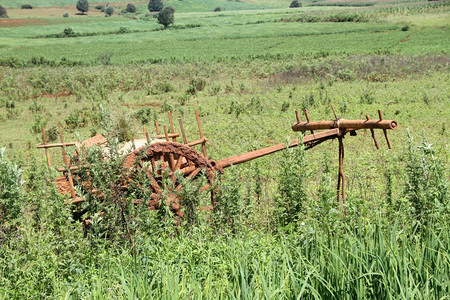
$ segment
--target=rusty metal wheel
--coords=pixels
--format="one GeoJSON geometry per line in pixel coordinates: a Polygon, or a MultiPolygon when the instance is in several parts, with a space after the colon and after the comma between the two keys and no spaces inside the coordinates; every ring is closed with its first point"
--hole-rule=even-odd
{"type": "Polygon", "coordinates": [[[184,144],[173,142],[160,142],[149,145],[147,145],[133,151],[125,160],[123,166],[130,171],[130,179],[137,199],[142,195],[147,194],[148,204],[150,209],[159,209],[163,200],[177,216],[182,217],[183,213],[181,209],[180,196],[183,191],[183,187],[184,179],[190,179],[198,181],[202,186],[198,188],[198,192],[211,191],[209,208],[213,207],[215,203],[211,188],[216,170],[212,163],[200,154],[194,149],[184,144]]]}

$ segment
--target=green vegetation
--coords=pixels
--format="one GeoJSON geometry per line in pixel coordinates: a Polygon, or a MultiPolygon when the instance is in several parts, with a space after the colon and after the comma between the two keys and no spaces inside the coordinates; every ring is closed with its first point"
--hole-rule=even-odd
{"type": "Polygon", "coordinates": [[[164,26],[164,27],[166,30],[168,26],[174,23],[174,9],[171,7],[166,7],[159,12],[157,16],[158,23],[164,26]]]}
{"type": "Polygon", "coordinates": [[[7,11],[4,7],[0,5],[0,18],[8,18],[7,11]]]}
{"type": "Polygon", "coordinates": [[[77,10],[81,12],[83,14],[84,14],[89,11],[89,5],[88,0],[78,0],[77,4],[76,5],[77,10]]]}
{"type": "Polygon", "coordinates": [[[77,16],[73,0],[28,0],[33,10],[21,10],[22,1],[10,0],[7,8],[11,18],[0,21],[0,299],[50,298],[188,299],[317,299],[446,299],[450,293],[449,128],[449,2],[391,1],[302,1],[303,7],[289,8],[290,1],[263,0],[251,1],[187,0],[162,2],[177,11],[176,25],[158,24],[158,13],[148,13],[148,2],[114,1],[116,13],[105,19],[106,5],[94,2],[88,16],[77,16]],[[329,141],[309,150],[297,147],[226,169],[224,175],[216,175],[209,189],[200,193],[206,179],[202,172],[195,181],[176,174],[184,189],[177,191],[186,217],[179,219],[164,205],[175,189],[170,173],[162,175],[161,210],[149,211],[152,183],[144,172],[124,170],[119,141],[144,138],[142,126],[155,137],[154,119],[162,126],[168,124],[167,110],[182,118],[189,142],[199,138],[194,110],[198,110],[208,142],[208,158],[216,160],[300,138],[290,128],[295,119],[295,110],[308,109],[312,121],[334,119],[329,103],[333,103],[339,118],[354,119],[375,118],[379,108],[386,119],[396,119],[400,128],[388,133],[394,149],[387,149],[382,131],[375,132],[381,149],[376,151],[369,131],[358,131],[358,136],[346,135],[344,169],[347,179],[345,204],[336,202],[337,141],[329,141]],[[83,140],[100,132],[111,142],[107,160],[98,148],[86,149],[75,159],[72,146],[67,151],[91,186],[81,184],[76,188],[86,201],[76,206],[68,204],[49,179],[62,175],[54,169],[63,166],[60,149],[49,149],[53,168],[47,169],[44,151],[34,146],[41,142],[41,128],[45,125],[48,143],[59,143],[58,122],[63,126],[65,141],[83,140]],[[218,202],[214,212],[196,209],[209,204],[212,189],[218,202]]]}
{"type": "Polygon", "coordinates": [[[162,10],[164,5],[163,4],[161,0],[150,0],[148,4],[148,10],[151,12],[158,12],[162,10]]]}

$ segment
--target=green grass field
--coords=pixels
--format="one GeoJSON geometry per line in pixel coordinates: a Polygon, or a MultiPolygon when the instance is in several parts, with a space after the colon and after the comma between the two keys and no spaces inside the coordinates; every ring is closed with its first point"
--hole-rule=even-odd
{"type": "Polygon", "coordinates": [[[164,31],[153,16],[146,16],[147,2],[134,2],[139,11],[135,14],[118,15],[129,1],[115,1],[116,14],[106,19],[91,0],[88,16],[75,15],[74,0],[26,1],[37,8],[21,11],[22,1],[4,1],[10,18],[0,19],[0,299],[301,299],[447,299],[450,293],[449,220],[449,123],[450,117],[449,60],[449,2],[328,0],[303,2],[303,8],[288,9],[290,1],[250,1],[188,0],[163,2],[175,8],[175,23],[164,31]],[[143,139],[142,125],[155,137],[154,120],[168,126],[168,109],[176,119],[182,117],[189,142],[199,138],[194,111],[199,111],[210,159],[217,160],[300,137],[290,129],[296,119],[294,110],[308,109],[311,120],[333,120],[332,103],[339,117],[349,119],[378,118],[377,110],[381,108],[384,118],[398,121],[398,130],[388,132],[393,149],[388,149],[381,129],[375,131],[381,149],[376,150],[369,130],[360,130],[356,136],[345,135],[346,202],[337,203],[338,141],[328,141],[306,152],[297,147],[229,168],[205,193],[198,190],[205,182],[202,172],[195,180],[177,179],[184,188],[177,192],[186,217],[178,220],[166,205],[176,189],[162,174],[159,211],[149,211],[146,200],[152,200],[153,183],[144,177],[124,183],[123,156],[114,153],[114,140],[143,139]],[[58,142],[57,124],[62,123],[65,142],[85,139],[97,133],[109,136],[112,147],[107,158],[89,150],[78,158],[79,173],[89,177],[95,193],[82,181],[76,189],[86,202],[76,205],[66,204],[67,196],[60,195],[48,179],[60,175],[54,168],[63,166],[60,148],[51,149],[52,169],[47,169],[44,151],[34,146],[41,142],[40,127],[45,126],[50,144],[58,142]],[[194,209],[209,202],[212,188],[218,203],[213,213],[194,209]],[[75,36],[58,38],[70,27],[75,36]]]}

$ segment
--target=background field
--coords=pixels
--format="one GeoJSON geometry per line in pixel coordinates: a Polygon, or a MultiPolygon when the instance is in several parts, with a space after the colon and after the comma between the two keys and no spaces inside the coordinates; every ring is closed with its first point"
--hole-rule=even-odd
{"type": "MultiPolygon", "coordinates": [[[[21,11],[22,1],[2,1],[11,18],[0,19],[0,148],[6,147],[0,156],[0,298],[145,298],[261,298],[272,299],[313,298],[374,298],[447,298],[449,293],[449,134],[450,107],[449,72],[449,1],[305,1],[302,8],[288,9],[290,1],[212,1],[188,0],[163,2],[175,8],[175,23],[165,31],[147,11],[147,2],[136,2],[137,14],[118,14],[129,1],[115,1],[116,13],[106,19],[91,0],[88,16],[75,15],[75,0],[26,1],[36,8],[21,11]],[[347,203],[336,203],[337,141],[328,142],[304,153],[300,150],[279,153],[227,169],[220,186],[222,203],[214,215],[198,215],[194,224],[183,221],[183,226],[174,226],[170,212],[149,212],[145,205],[132,205],[130,198],[120,199],[128,206],[120,206],[114,196],[105,203],[89,202],[85,216],[93,221],[89,230],[73,220],[72,209],[45,179],[57,173],[46,170],[43,151],[34,146],[42,141],[39,132],[41,126],[54,131],[58,122],[62,123],[66,141],[85,139],[96,133],[107,133],[122,139],[143,138],[142,125],[154,136],[153,120],[167,125],[167,111],[183,118],[189,141],[199,138],[194,111],[198,109],[208,144],[209,158],[218,159],[284,142],[298,136],[290,129],[295,120],[295,110],[308,109],[312,120],[332,120],[331,102],[342,119],[375,118],[381,108],[386,119],[395,119],[400,127],[389,134],[394,149],[388,150],[381,131],[376,133],[382,149],[376,151],[369,131],[359,131],[356,137],[346,136],[344,170],[347,176],[347,203]],[[69,27],[74,34],[70,38],[63,34],[69,27]],[[125,212],[125,222],[118,212],[125,212]],[[221,6],[222,12],[211,11],[221,6]],[[298,205],[294,212],[288,207],[298,205]]],[[[120,174],[120,159],[99,163],[105,183],[120,174]]],[[[50,152],[56,162],[61,152],[50,152]]]]}

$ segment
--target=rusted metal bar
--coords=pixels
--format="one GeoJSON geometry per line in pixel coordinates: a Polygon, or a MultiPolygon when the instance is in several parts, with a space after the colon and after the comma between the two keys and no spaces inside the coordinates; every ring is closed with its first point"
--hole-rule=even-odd
{"type": "MultiPolygon", "coordinates": [[[[201,125],[199,115],[197,110],[195,110],[196,117],[199,130],[200,135],[200,139],[205,139],[201,125]]],[[[206,159],[208,159],[205,142],[202,143],[202,148],[203,154],[206,159]]]]}
{"type": "Polygon", "coordinates": [[[48,147],[45,147],[47,144],[46,138],[45,131],[44,127],[41,128],[42,133],[43,145],[45,149],[45,153],[48,167],[49,169],[51,168],[51,164],[49,154],[48,147]]]}
{"type": "Polygon", "coordinates": [[[76,145],[76,142],[70,142],[66,143],[62,143],[46,144],[39,145],[35,146],[39,149],[40,148],[50,148],[68,146],[72,146],[76,145]]]}
{"type": "Polygon", "coordinates": [[[345,202],[345,186],[346,180],[345,175],[343,170],[344,152],[343,138],[344,137],[340,136],[338,137],[339,143],[339,169],[338,173],[337,194],[337,202],[338,200],[338,203],[341,196],[343,202],[345,202]],[[341,189],[341,185],[342,183],[342,187],[341,189]]]}
{"type": "MultiPolygon", "coordinates": [[[[307,121],[307,123],[310,123],[310,118],[308,112],[308,111],[306,108],[304,111],[307,121]]],[[[312,130],[310,130],[311,134],[314,134],[314,131],[312,130]]]]}
{"type": "Polygon", "coordinates": [[[356,130],[365,128],[368,129],[372,128],[373,129],[377,128],[382,129],[396,129],[397,125],[396,121],[392,120],[354,120],[336,119],[338,120],[325,121],[307,122],[303,122],[297,123],[292,125],[292,130],[295,131],[320,130],[336,128],[347,129],[352,129],[356,130]]]}
{"type": "Polygon", "coordinates": [[[301,121],[298,111],[297,110],[295,111],[297,122],[298,123],[302,122],[301,121]]]}
{"type": "Polygon", "coordinates": [[[167,127],[165,126],[163,127],[164,131],[164,136],[167,142],[168,140],[169,142],[169,135],[167,129],[167,127]]]}
{"type": "MultiPolygon", "coordinates": [[[[175,164],[174,157],[172,153],[170,153],[169,156],[169,161],[170,167],[173,171],[174,170],[175,164]]],[[[168,127],[164,126],[164,130],[165,136],[167,141],[169,141],[169,137],[168,133],[167,128],[168,127]]]]}
{"type": "Polygon", "coordinates": [[[204,139],[201,139],[187,143],[187,145],[191,147],[196,145],[205,143],[205,142],[209,140],[206,138],[202,138],[204,139]]]}
{"type": "Polygon", "coordinates": [[[76,166],[71,166],[68,168],[57,168],[55,169],[59,172],[66,172],[68,170],[72,171],[80,169],[76,166]]]}
{"type": "Polygon", "coordinates": [[[333,104],[331,102],[330,105],[332,109],[335,119],[338,119],[338,117],[333,104]]]}
{"type": "MultiPolygon", "coordinates": [[[[168,133],[167,136],[170,138],[179,137],[179,133],[168,133]]],[[[157,133],[156,138],[161,139],[165,139],[166,137],[166,134],[158,134],[157,133]]]]}
{"type": "MultiPolygon", "coordinates": [[[[392,149],[392,146],[388,137],[387,130],[385,129],[383,129],[383,132],[389,149],[392,149]]],[[[382,111],[379,108],[378,112],[380,120],[380,122],[383,121],[382,111]]]]}
{"type": "Polygon", "coordinates": [[[150,143],[150,139],[149,134],[146,130],[145,125],[143,125],[143,131],[146,137],[146,140],[149,145],[150,143]]]}
{"type": "Polygon", "coordinates": [[[182,120],[180,117],[178,120],[179,121],[179,125],[181,130],[183,141],[184,144],[188,144],[188,143],[184,129],[183,125],[182,120]]]}
{"type": "MultiPolygon", "coordinates": [[[[171,133],[175,133],[172,117],[172,115],[170,111],[168,111],[168,115],[170,127],[171,133]]],[[[175,142],[176,142],[176,139],[179,135],[175,136],[172,136],[172,141],[175,142]]]]}
{"type": "Polygon", "coordinates": [[[160,135],[159,125],[157,120],[155,120],[155,124],[156,132],[157,136],[160,135]]]}
{"type": "MultiPolygon", "coordinates": [[[[249,161],[260,157],[286,149],[286,144],[278,144],[265,148],[256,150],[227,158],[214,162],[219,166],[223,168],[249,161]]],[[[305,144],[323,139],[327,139],[331,137],[337,137],[339,133],[339,129],[332,129],[327,131],[305,136],[302,142],[305,144]]],[[[291,141],[288,147],[294,147],[299,145],[300,141],[297,139],[291,141]]]]}
{"type": "MultiPolygon", "coordinates": [[[[371,135],[374,141],[375,145],[376,148],[379,149],[379,145],[375,136],[375,132],[374,132],[373,128],[370,128],[371,135]]],[[[370,120],[370,118],[368,114],[366,114],[366,120],[370,120]]]]}

